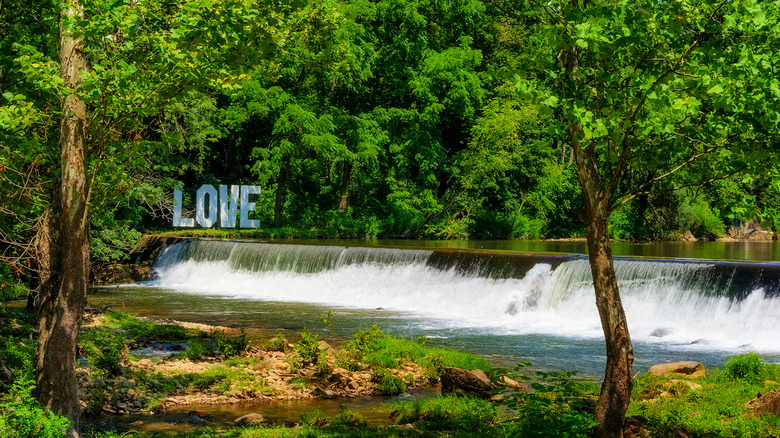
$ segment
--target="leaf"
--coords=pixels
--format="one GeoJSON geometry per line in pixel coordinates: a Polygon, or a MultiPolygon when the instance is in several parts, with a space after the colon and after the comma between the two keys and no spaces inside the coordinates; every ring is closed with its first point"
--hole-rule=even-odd
{"type": "Polygon", "coordinates": [[[710,88],[707,92],[709,94],[721,94],[724,90],[723,86],[720,84],[716,84],[716,85],[710,88]]]}

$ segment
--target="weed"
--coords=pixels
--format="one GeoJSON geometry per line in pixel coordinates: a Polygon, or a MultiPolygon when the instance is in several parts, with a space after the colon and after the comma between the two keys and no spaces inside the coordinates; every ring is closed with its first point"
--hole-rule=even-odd
{"type": "Polygon", "coordinates": [[[325,325],[328,329],[332,338],[335,338],[335,325],[333,321],[333,312],[332,310],[328,310],[327,314],[323,316],[320,316],[320,319],[325,325]]]}
{"type": "Polygon", "coordinates": [[[325,413],[318,409],[312,409],[307,411],[306,411],[301,414],[300,423],[305,426],[316,427],[321,427],[329,425],[329,420],[325,413]]]}

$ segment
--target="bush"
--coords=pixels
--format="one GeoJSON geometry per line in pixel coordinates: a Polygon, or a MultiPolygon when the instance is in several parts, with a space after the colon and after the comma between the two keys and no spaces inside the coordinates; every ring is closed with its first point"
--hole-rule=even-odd
{"type": "Polygon", "coordinates": [[[237,356],[245,352],[249,347],[251,340],[246,334],[244,329],[242,328],[238,337],[232,338],[225,335],[224,331],[216,331],[211,334],[212,338],[216,341],[218,350],[227,357],[232,357],[237,356]]]}
{"type": "Polygon", "coordinates": [[[178,357],[193,360],[198,360],[204,357],[214,356],[215,352],[211,342],[199,339],[193,339],[188,345],[185,350],[177,355],[178,357]]]}
{"type": "Polygon", "coordinates": [[[301,338],[295,345],[293,349],[293,354],[287,359],[292,367],[293,371],[299,370],[309,364],[317,365],[319,361],[321,353],[319,346],[318,336],[309,332],[308,329],[304,329],[304,331],[300,333],[301,338]]]}
{"type": "Polygon", "coordinates": [[[4,399],[0,400],[0,436],[11,438],[61,438],[72,425],[68,419],[56,415],[38,405],[32,395],[34,387],[34,381],[30,378],[21,378],[15,381],[10,392],[4,399]]]}
{"type": "MultiPolygon", "coordinates": [[[[516,436],[553,437],[588,437],[592,428],[596,425],[593,414],[584,401],[591,389],[586,385],[571,378],[578,373],[574,372],[560,371],[562,372],[534,372],[535,379],[522,374],[509,375],[515,380],[529,382],[533,391],[529,392],[523,389],[513,391],[504,403],[511,409],[518,413],[518,417],[512,421],[516,436]]],[[[528,363],[521,363],[515,369],[531,365],[528,363]]]]}
{"type": "Polygon", "coordinates": [[[373,377],[374,381],[377,382],[380,393],[391,396],[396,396],[402,394],[407,390],[406,385],[403,380],[394,375],[386,368],[377,368],[374,370],[373,377]]]}
{"type": "Polygon", "coordinates": [[[761,382],[765,366],[763,362],[763,357],[759,354],[754,352],[747,353],[728,358],[725,364],[725,374],[732,380],[744,381],[750,383],[761,382]]]}

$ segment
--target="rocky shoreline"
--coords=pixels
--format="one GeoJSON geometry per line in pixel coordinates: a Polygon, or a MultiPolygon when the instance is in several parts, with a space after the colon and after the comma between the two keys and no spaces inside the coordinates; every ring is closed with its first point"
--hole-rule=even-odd
{"type": "MultiPolygon", "coordinates": [[[[174,344],[173,352],[164,357],[134,357],[126,352],[117,364],[116,375],[110,377],[86,364],[78,369],[80,399],[84,411],[93,414],[121,415],[125,414],[163,412],[170,408],[196,404],[233,404],[238,403],[341,398],[347,399],[375,395],[389,395],[383,381],[402,382],[403,392],[419,388],[442,386],[442,393],[470,394],[489,399],[495,387],[520,388],[517,383],[505,377],[494,384],[482,369],[469,370],[446,366],[442,361],[434,374],[426,362],[411,358],[399,360],[396,367],[388,368],[363,362],[353,352],[334,348],[325,341],[317,341],[316,345],[318,361],[301,365],[297,346],[279,337],[274,343],[254,341],[240,354],[229,358],[218,352],[215,356],[198,359],[184,358],[174,351],[182,351],[187,347],[186,343],[174,344]]],[[[235,337],[238,331],[230,328],[170,320],[162,321],[138,317],[137,321],[235,337]]],[[[103,317],[99,315],[84,326],[86,331],[100,329],[103,317]]],[[[424,360],[433,358],[427,355],[424,360]]]]}

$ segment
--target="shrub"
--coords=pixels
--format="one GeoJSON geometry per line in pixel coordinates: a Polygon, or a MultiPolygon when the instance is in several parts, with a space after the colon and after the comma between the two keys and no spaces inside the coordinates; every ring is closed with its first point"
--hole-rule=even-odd
{"type": "Polygon", "coordinates": [[[403,380],[394,375],[386,368],[377,368],[374,370],[373,377],[374,381],[378,383],[378,390],[383,394],[392,396],[396,396],[402,394],[407,390],[406,385],[403,380]]]}
{"type": "Polygon", "coordinates": [[[759,354],[754,352],[747,353],[728,358],[725,364],[725,372],[726,376],[733,380],[738,380],[753,383],[759,382],[761,380],[765,366],[763,362],[763,357],[759,354]]]}
{"type": "Polygon", "coordinates": [[[21,378],[15,381],[10,392],[4,399],[0,400],[0,436],[11,438],[57,438],[62,437],[72,424],[68,419],[56,415],[38,405],[32,395],[34,387],[34,381],[30,378],[21,378]]]}
{"type": "Polygon", "coordinates": [[[211,337],[216,340],[218,350],[227,357],[232,357],[237,356],[245,352],[249,347],[251,340],[246,334],[244,329],[242,328],[238,337],[232,338],[225,335],[224,331],[216,331],[212,332],[211,337]]]}
{"type": "Polygon", "coordinates": [[[301,338],[295,345],[293,349],[293,354],[287,359],[291,365],[294,371],[299,370],[307,365],[311,364],[316,365],[319,361],[321,353],[319,346],[318,336],[308,331],[308,329],[304,329],[304,331],[300,333],[301,338]]]}

